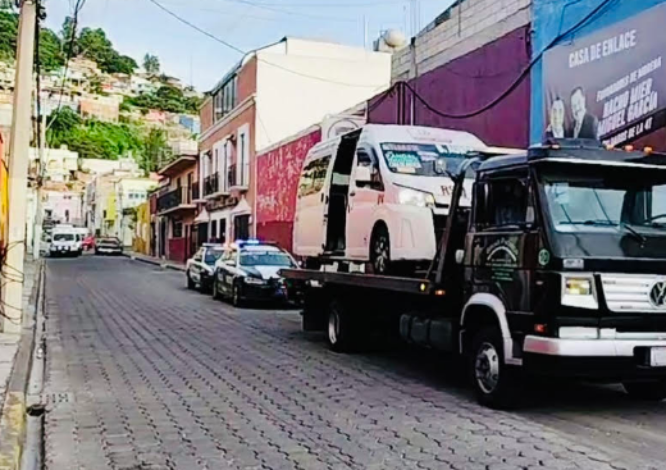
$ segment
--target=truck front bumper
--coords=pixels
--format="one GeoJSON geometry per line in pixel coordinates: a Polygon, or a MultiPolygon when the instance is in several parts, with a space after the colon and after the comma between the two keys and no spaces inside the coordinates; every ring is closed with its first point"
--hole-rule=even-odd
{"type": "Polygon", "coordinates": [[[570,339],[529,336],[525,338],[523,353],[523,364],[528,371],[540,374],[617,381],[655,378],[666,379],[666,365],[659,362],[655,364],[652,352],[655,348],[666,348],[666,333],[644,333],[642,334],[620,334],[602,336],[598,339],[570,339]]]}

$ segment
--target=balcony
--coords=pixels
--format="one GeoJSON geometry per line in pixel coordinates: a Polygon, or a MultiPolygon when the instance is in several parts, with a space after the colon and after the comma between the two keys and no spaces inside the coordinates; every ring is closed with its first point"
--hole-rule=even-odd
{"type": "Polygon", "coordinates": [[[191,202],[195,202],[199,200],[200,200],[200,187],[199,182],[194,182],[192,183],[191,192],[191,202]]]}
{"type": "Polygon", "coordinates": [[[204,197],[207,196],[218,193],[219,189],[218,173],[215,173],[205,178],[204,183],[204,197]]]}
{"type": "Polygon", "coordinates": [[[158,198],[157,203],[157,211],[159,215],[164,215],[182,211],[195,210],[197,205],[193,204],[192,190],[188,187],[181,187],[165,193],[158,198]]]}
{"type": "Polygon", "coordinates": [[[237,175],[237,164],[233,164],[229,167],[227,176],[228,186],[229,190],[236,191],[246,191],[248,188],[246,183],[239,183],[237,175]]]}

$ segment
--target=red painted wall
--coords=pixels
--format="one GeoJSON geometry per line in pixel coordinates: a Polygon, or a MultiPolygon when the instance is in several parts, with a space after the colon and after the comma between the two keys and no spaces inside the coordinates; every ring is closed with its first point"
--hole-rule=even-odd
{"type": "Polygon", "coordinates": [[[286,143],[279,147],[261,155],[257,156],[257,175],[256,182],[257,194],[256,215],[257,237],[279,243],[281,247],[291,251],[292,247],[292,233],[298,183],[303,163],[309,150],[321,140],[321,130],[317,129],[311,133],[286,143]]]}
{"type": "Polygon", "coordinates": [[[183,263],[187,261],[186,252],[186,238],[172,238],[168,240],[168,259],[172,261],[183,263]]]}
{"type": "MultiPolygon", "coordinates": [[[[480,109],[505,92],[527,66],[530,60],[529,26],[516,29],[501,38],[425,74],[410,83],[433,108],[448,114],[463,114],[480,109]]],[[[509,95],[496,106],[477,116],[464,119],[441,118],[418,102],[415,113],[415,124],[419,125],[468,131],[476,135],[490,145],[527,148],[529,141],[530,109],[530,81],[528,77],[509,95]]],[[[373,98],[370,102],[369,122],[389,124],[401,123],[408,124],[411,93],[407,92],[407,96],[402,101],[395,95],[378,104],[380,97],[373,98]],[[400,115],[400,100],[408,105],[402,121],[400,115]]]]}

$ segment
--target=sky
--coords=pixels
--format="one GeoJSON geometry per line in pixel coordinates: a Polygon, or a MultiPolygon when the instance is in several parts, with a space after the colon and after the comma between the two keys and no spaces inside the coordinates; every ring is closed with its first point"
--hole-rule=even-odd
{"type": "MultiPolygon", "coordinates": [[[[245,51],[272,43],[286,36],[293,36],[329,40],[345,44],[363,46],[367,30],[368,46],[386,29],[400,29],[409,36],[414,28],[410,16],[411,6],[417,0],[154,0],[184,19],[245,51]]],[[[79,27],[103,28],[119,53],[134,57],[140,65],[145,54],[150,53],[158,56],[164,73],[177,77],[201,91],[208,91],[241,59],[241,55],[173,18],[148,0],[87,0],[81,12],[79,27]]],[[[75,0],[46,0],[47,13],[46,26],[60,32],[64,17],[71,14],[75,0]]],[[[449,6],[455,0],[420,0],[420,27],[424,27],[449,6]]]]}

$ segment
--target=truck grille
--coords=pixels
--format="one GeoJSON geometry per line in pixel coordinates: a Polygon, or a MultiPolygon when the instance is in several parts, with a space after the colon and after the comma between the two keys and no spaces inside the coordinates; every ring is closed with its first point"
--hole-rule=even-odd
{"type": "Polygon", "coordinates": [[[607,305],[612,312],[651,312],[666,313],[666,306],[657,299],[652,298],[653,289],[662,282],[666,281],[664,278],[657,276],[633,275],[607,274],[602,274],[601,279],[607,305]]]}

